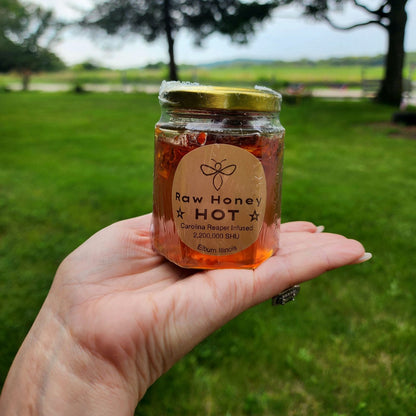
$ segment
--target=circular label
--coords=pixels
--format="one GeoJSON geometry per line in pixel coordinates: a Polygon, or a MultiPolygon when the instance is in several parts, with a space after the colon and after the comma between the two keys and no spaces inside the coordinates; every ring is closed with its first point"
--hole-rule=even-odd
{"type": "Polygon", "coordinates": [[[243,250],[253,244],[257,239],[263,223],[267,199],[265,174],[261,162],[249,152],[239,147],[223,144],[213,144],[198,148],[186,154],[179,163],[173,179],[172,192],[172,202],[173,216],[177,232],[181,240],[189,247],[199,252],[207,255],[220,256],[233,254],[243,250]]]}

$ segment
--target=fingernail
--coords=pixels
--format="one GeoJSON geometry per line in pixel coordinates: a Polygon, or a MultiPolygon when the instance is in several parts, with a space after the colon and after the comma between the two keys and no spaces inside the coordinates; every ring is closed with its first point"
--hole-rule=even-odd
{"type": "Polygon", "coordinates": [[[362,263],[367,261],[371,259],[372,257],[372,253],[368,252],[367,251],[364,255],[357,260],[357,263],[362,263]]]}
{"type": "Polygon", "coordinates": [[[326,226],[320,225],[316,227],[316,229],[315,233],[320,233],[324,231],[325,227],[326,226]]]}

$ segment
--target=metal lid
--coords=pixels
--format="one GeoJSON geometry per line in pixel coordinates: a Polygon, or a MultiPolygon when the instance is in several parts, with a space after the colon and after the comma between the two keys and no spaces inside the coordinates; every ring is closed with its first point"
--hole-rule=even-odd
{"type": "Polygon", "coordinates": [[[281,103],[281,95],[273,90],[264,87],[246,88],[240,88],[213,86],[207,86],[194,83],[183,83],[175,81],[167,82],[164,81],[161,86],[159,94],[159,99],[162,105],[168,107],[190,109],[207,109],[248,111],[261,112],[279,112],[281,103]]]}

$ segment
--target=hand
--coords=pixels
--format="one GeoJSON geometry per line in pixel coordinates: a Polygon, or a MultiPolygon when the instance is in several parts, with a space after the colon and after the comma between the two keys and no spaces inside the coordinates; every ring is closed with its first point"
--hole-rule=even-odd
{"type": "Polygon", "coordinates": [[[317,227],[307,222],[294,222],[281,225],[280,251],[254,270],[223,269],[198,272],[182,269],[166,261],[152,249],[150,230],[151,214],[116,223],[98,232],[67,257],[59,267],[49,294],[35,323],[17,356],[7,379],[0,403],[1,415],[29,414],[28,408],[37,409],[33,414],[110,415],[131,415],[147,388],[179,359],[212,332],[246,309],[267,299],[293,285],[315,277],[328,270],[368,259],[361,244],[339,235],[317,232],[317,227]],[[21,404],[18,410],[15,401],[18,396],[21,404]],[[41,387],[34,393],[34,385],[41,387]]]}

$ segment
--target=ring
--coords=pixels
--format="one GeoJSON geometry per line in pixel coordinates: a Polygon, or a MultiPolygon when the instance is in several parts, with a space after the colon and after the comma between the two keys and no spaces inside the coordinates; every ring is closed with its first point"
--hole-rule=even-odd
{"type": "Polygon", "coordinates": [[[293,301],[300,290],[300,286],[299,285],[295,285],[283,291],[277,295],[272,298],[272,304],[273,306],[278,305],[283,305],[291,301],[293,301]]]}

